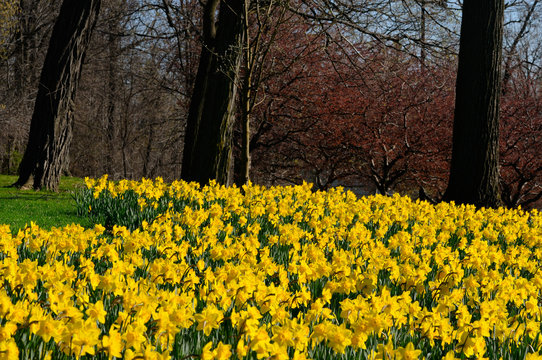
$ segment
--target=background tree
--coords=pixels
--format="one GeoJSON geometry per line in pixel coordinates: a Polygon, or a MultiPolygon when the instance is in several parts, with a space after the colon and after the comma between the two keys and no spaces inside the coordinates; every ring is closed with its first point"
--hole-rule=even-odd
{"type": "MultiPolygon", "coordinates": [[[[14,0],[4,1],[0,4],[0,60],[6,60],[9,49],[9,41],[12,37],[12,35],[17,27],[18,20],[17,16],[20,10],[18,2],[14,0]]],[[[5,153],[0,160],[0,171],[10,173],[12,166],[12,160],[11,155],[13,151],[15,137],[12,135],[7,138],[5,149],[5,153]]],[[[6,104],[0,102],[0,109],[6,109],[6,104]]]]}
{"type": "Polygon", "coordinates": [[[61,174],[68,159],[69,147],[72,135],[73,113],[73,104],[84,57],[100,7],[100,0],[95,0],[84,2],[73,0],[64,0],[54,27],[40,78],[37,97],[32,118],[27,146],[19,168],[19,178],[14,185],[22,187],[32,182],[35,189],[45,188],[51,190],[57,189],[61,174]]]}
{"type": "MultiPolygon", "coordinates": [[[[274,173],[277,182],[288,180],[296,183],[308,179],[322,189],[339,184],[355,187],[362,193],[372,192],[389,193],[393,191],[410,191],[423,187],[437,198],[442,191],[442,183],[447,175],[447,165],[451,132],[451,114],[453,93],[453,72],[443,64],[427,66],[422,73],[418,61],[403,52],[373,44],[356,44],[357,58],[334,42],[326,44],[326,36],[310,35],[311,49],[304,49],[308,58],[292,65],[286,63],[287,71],[274,83],[269,117],[274,119],[273,129],[263,136],[263,141],[272,144],[272,150],[264,146],[265,153],[259,154],[257,164],[269,167],[262,173],[274,173]],[[273,142],[279,139],[288,139],[279,144],[273,142]]],[[[285,58],[281,60],[280,53],[272,54],[278,64],[286,60],[289,54],[299,51],[299,34],[290,37],[280,36],[285,58]]]]}
{"type": "Polygon", "coordinates": [[[161,176],[170,181],[180,178],[181,160],[178,153],[183,146],[184,129],[201,47],[199,43],[201,9],[198,1],[190,0],[173,2],[160,0],[138,1],[113,0],[102,3],[100,15],[88,50],[88,54],[76,101],[75,125],[71,152],[72,156],[71,171],[74,176],[100,176],[107,172],[112,179],[126,178],[131,179],[161,176]]]}
{"type": "Polygon", "coordinates": [[[245,6],[243,29],[245,42],[243,48],[239,89],[239,132],[240,141],[235,142],[238,148],[234,155],[234,182],[240,186],[250,181],[251,155],[251,142],[252,137],[251,126],[252,114],[256,106],[263,104],[259,95],[261,86],[265,79],[266,72],[270,72],[272,65],[268,61],[277,36],[283,26],[287,8],[283,1],[271,1],[264,3],[257,1],[251,2],[250,6],[245,6]]]}
{"type": "Polygon", "coordinates": [[[50,35],[58,10],[59,5],[58,1],[33,0],[20,0],[2,3],[16,4],[16,8],[10,7],[11,11],[15,10],[11,31],[6,32],[6,37],[2,37],[3,44],[0,59],[0,126],[0,141],[2,173],[16,174],[25,148],[40,72],[45,56],[50,35]]]}
{"type": "Polygon", "coordinates": [[[505,21],[509,25],[505,27],[504,46],[504,58],[500,134],[500,180],[501,194],[504,205],[511,207],[521,206],[525,208],[539,207],[542,194],[542,97],[540,85],[542,47],[539,42],[540,34],[540,1],[516,1],[513,7],[508,8],[505,21]]]}
{"type": "Polygon", "coordinates": [[[450,177],[444,200],[492,207],[501,205],[498,168],[499,164],[498,132],[499,128],[499,104],[501,92],[502,41],[504,14],[504,0],[466,0],[463,5],[463,12],[457,74],[451,167],[450,177]]]}
{"type": "Polygon", "coordinates": [[[20,10],[19,7],[18,1],[14,0],[4,0],[0,5],[0,59],[6,56],[6,46],[13,32],[16,27],[17,21],[17,15],[20,10]]]}
{"type": "Polygon", "coordinates": [[[188,115],[182,166],[182,178],[188,181],[196,181],[203,184],[214,178],[220,183],[227,184],[230,180],[230,165],[232,150],[232,129],[234,118],[234,108],[243,42],[243,19],[246,4],[245,0],[208,0],[203,11],[203,44],[196,78],[188,115]]]}

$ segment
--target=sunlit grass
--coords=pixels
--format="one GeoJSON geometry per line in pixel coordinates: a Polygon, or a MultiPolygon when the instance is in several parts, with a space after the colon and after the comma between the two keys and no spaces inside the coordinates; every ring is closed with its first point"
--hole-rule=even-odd
{"type": "Polygon", "coordinates": [[[84,226],[91,226],[90,221],[85,218],[81,218],[77,216],[76,205],[72,197],[72,192],[83,185],[83,180],[79,178],[67,177],[63,177],[61,180],[58,193],[46,191],[22,190],[9,186],[17,180],[17,176],[4,175],[0,175],[0,224],[8,224],[14,233],[28,225],[32,221],[45,229],[49,229],[53,226],[61,226],[73,223],[78,223],[84,226]]]}

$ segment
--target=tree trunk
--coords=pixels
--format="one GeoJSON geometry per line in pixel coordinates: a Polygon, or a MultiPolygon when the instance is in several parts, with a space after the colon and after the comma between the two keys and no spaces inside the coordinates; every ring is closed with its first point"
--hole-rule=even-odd
{"type": "Polygon", "coordinates": [[[420,5],[421,16],[420,19],[420,66],[422,73],[425,71],[426,53],[426,43],[425,45],[426,39],[426,0],[421,0],[420,5]]]}
{"type": "MultiPolygon", "coordinates": [[[[245,25],[244,23],[245,32],[244,34],[245,38],[244,70],[245,72],[244,77],[240,91],[240,100],[241,142],[241,154],[239,164],[239,169],[238,173],[234,174],[236,185],[240,187],[250,181],[250,167],[251,163],[250,152],[250,139],[251,133],[250,129],[251,99],[252,74],[254,70],[253,57],[258,48],[255,48],[253,53],[250,47],[250,41],[248,31],[248,21],[245,17],[245,25]]],[[[247,17],[246,11],[244,16],[247,17]]]]}
{"type": "MultiPolygon", "coordinates": [[[[251,136],[250,123],[253,101],[252,96],[253,74],[255,70],[255,66],[256,55],[259,49],[259,44],[263,31],[259,29],[254,45],[250,42],[250,29],[249,22],[248,7],[245,5],[244,12],[243,22],[244,42],[244,53],[243,60],[244,76],[240,92],[241,140],[241,151],[240,158],[235,162],[234,173],[234,180],[236,185],[240,187],[246,184],[250,181],[250,168],[251,164],[250,149],[250,140],[251,136]]],[[[255,97],[256,91],[253,92],[255,97]]]]}
{"type": "Polygon", "coordinates": [[[216,34],[216,9],[220,0],[207,0],[203,13],[203,40],[200,58],[193,91],[190,104],[184,140],[183,158],[182,162],[181,177],[188,181],[195,180],[195,170],[193,164],[197,156],[195,151],[195,147],[198,134],[205,101],[204,101],[210,74],[211,59],[214,51],[214,45],[216,34]]]}
{"type": "MultiPolygon", "coordinates": [[[[240,172],[237,186],[241,186],[248,183],[250,180],[250,168],[251,164],[250,149],[250,109],[246,108],[241,109],[242,133],[241,157],[240,172]]],[[[250,89],[247,95],[246,93],[246,97],[250,97],[250,89]]],[[[247,106],[247,103],[242,104],[247,106]]]]}
{"type": "Polygon", "coordinates": [[[32,180],[34,189],[46,188],[53,191],[57,190],[63,166],[68,157],[69,147],[72,135],[73,109],[75,94],[82,67],[84,57],[98,14],[101,0],[63,0],[59,15],[54,26],[44,64],[42,70],[32,118],[27,146],[19,170],[19,178],[14,185],[19,187],[28,186],[32,180]]]}
{"type": "Polygon", "coordinates": [[[12,166],[12,160],[14,148],[14,141],[15,139],[13,135],[8,135],[3,157],[2,162],[1,170],[3,174],[11,174],[12,166]]]}
{"type": "Polygon", "coordinates": [[[466,203],[478,206],[493,207],[501,205],[498,168],[498,152],[499,106],[501,90],[501,71],[504,0],[465,0],[463,6],[458,70],[456,86],[456,99],[454,120],[451,170],[448,187],[444,196],[444,201],[454,201],[461,204],[466,203]]]}
{"type": "Polygon", "coordinates": [[[105,174],[114,175],[115,165],[114,166],[115,142],[115,124],[117,91],[118,71],[118,59],[120,51],[120,46],[118,38],[119,29],[118,18],[116,17],[111,19],[108,25],[108,30],[109,32],[107,42],[108,59],[107,68],[107,98],[105,132],[105,139],[106,143],[105,150],[105,156],[103,166],[105,174]]]}
{"type": "Polygon", "coordinates": [[[244,4],[244,0],[221,0],[217,23],[216,18],[216,11],[218,4],[218,0],[209,0],[205,6],[203,23],[204,33],[204,39],[196,81],[188,115],[184,149],[183,153],[182,178],[188,181],[196,181],[204,185],[213,179],[222,184],[227,184],[230,180],[230,168],[232,140],[232,127],[234,119],[234,109],[243,40],[242,17],[244,4]]]}

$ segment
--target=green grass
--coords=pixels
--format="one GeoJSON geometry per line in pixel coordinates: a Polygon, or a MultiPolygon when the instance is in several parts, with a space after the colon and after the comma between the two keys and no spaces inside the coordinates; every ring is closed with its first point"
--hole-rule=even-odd
{"type": "Polygon", "coordinates": [[[16,176],[0,175],[0,224],[9,224],[13,234],[33,221],[38,225],[46,229],[67,225],[73,223],[78,223],[86,227],[92,226],[89,219],[77,216],[76,205],[71,193],[79,187],[83,186],[83,180],[79,178],[67,177],[63,177],[60,183],[58,193],[48,191],[20,190],[9,186],[15,182],[17,178],[16,176]]]}

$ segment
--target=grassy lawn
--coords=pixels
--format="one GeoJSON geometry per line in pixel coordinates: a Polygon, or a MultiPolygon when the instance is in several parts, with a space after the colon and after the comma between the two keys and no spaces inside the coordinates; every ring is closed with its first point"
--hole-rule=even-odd
{"type": "Polygon", "coordinates": [[[16,234],[19,229],[23,228],[32,221],[41,227],[48,229],[54,226],[58,227],[73,223],[78,223],[85,227],[91,225],[87,218],[82,218],[77,216],[75,202],[72,197],[72,191],[83,185],[83,180],[79,178],[63,177],[60,184],[58,193],[46,191],[20,190],[9,186],[16,181],[17,176],[0,175],[0,224],[9,224],[13,234],[16,234]]]}

